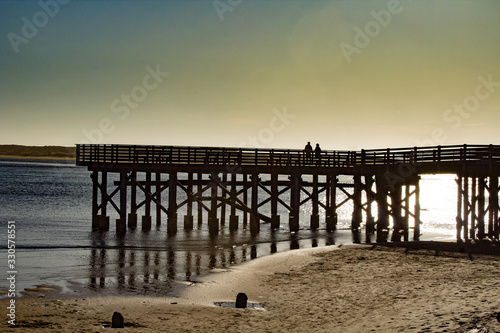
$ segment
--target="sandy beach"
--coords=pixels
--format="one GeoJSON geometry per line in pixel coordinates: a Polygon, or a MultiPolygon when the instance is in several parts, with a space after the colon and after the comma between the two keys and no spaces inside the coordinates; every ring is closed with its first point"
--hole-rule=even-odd
{"type": "MultiPolygon", "coordinates": [[[[214,272],[183,288],[174,297],[164,298],[112,296],[100,297],[68,297],[46,287],[39,291],[33,291],[16,301],[16,327],[9,327],[5,315],[0,330],[7,332],[33,331],[40,332],[108,332],[112,315],[115,310],[125,316],[125,332],[368,332],[500,332],[500,325],[496,317],[500,310],[498,295],[500,291],[500,257],[470,250],[456,251],[457,247],[432,242],[420,247],[414,244],[412,248],[365,245],[335,246],[285,252],[264,257],[221,271],[214,272]],[[239,292],[247,293],[250,303],[258,303],[264,309],[239,309],[213,305],[218,301],[233,301],[239,292]]],[[[3,299],[0,305],[5,313],[8,300],[3,299]]]]}

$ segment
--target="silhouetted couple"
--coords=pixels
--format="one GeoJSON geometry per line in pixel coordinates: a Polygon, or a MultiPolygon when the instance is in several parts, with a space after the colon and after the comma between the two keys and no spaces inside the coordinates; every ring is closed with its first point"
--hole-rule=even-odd
{"type": "MultiPolygon", "coordinates": [[[[311,145],[309,141],[304,149],[305,157],[305,162],[311,164],[313,163],[313,150],[311,145]]],[[[322,152],[320,147],[318,143],[317,143],[315,148],[314,151],[314,156],[316,160],[316,164],[319,165],[321,164],[321,156],[322,152]]]]}

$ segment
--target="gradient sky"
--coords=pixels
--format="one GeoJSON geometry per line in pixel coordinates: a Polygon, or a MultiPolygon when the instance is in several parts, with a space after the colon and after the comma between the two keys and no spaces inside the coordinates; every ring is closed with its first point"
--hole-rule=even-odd
{"type": "Polygon", "coordinates": [[[500,1],[422,0],[357,1],[323,0],[294,1],[290,0],[97,1],[61,0],[56,11],[53,0],[32,1],[0,0],[0,144],[51,145],[71,145],[82,142],[302,148],[307,141],[319,142],[323,149],[351,149],[450,144],[500,144],[500,1]],[[155,80],[150,73],[157,70],[163,73],[155,80]],[[35,33],[28,26],[39,24],[35,33]],[[47,15],[41,4],[53,11],[47,15]]]}

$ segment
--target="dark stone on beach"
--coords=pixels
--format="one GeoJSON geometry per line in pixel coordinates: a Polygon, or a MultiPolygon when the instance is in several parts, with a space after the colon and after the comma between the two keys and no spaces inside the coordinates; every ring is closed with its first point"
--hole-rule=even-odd
{"type": "Polygon", "coordinates": [[[247,306],[247,302],[248,298],[246,294],[244,293],[238,293],[237,298],[236,296],[236,300],[235,307],[238,308],[246,308],[247,306]]]}
{"type": "Polygon", "coordinates": [[[499,323],[500,323],[500,312],[498,313],[497,314],[496,318],[499,323]]]}
{"type": "Polygon", "coordinates": [[[124,319],[121,313],[118,312],[114,312],[112,318],[111,328],[124,328],[124,319]]]}

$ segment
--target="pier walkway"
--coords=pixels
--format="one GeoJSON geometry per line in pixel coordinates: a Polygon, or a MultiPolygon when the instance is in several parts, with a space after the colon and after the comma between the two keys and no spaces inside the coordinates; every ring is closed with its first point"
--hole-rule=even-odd
{"type": "Polygon", "coordinates": [[[377,241],[409,239],[411,230],[416,241],[420,235],[419,179],[421,174],[456,174],[458,190],[457,205],[457,240],[490,238],[499,240],[499,207],[500,145],[468,145],[375,149],[356,151],[322,151],[320,155],[306,155],[303,150],[127,145],[103,145],[77,144],[77,166],[88,166],[93,181],[92,226],[96,229],[109,229],[108,203],[118,212],[119,218],[116,223],[116,232],[125,233],[127,227],[137,227],[137,212],[142,209],[142,229],[151,229],[151,205],[156,205],[156,223],[160,225],[163,215],[167,216],[167,232],[173,234],[178,228],[178,211],[182,207],[185,212],[183,228],[192,230],[196,205],[199,225],[206,220],[211,233],[218,234],[220,226],[225,226],[228,208],[230,230],[239,228],[239,218],[243,218],[243,227],[249,224],[251,233],[259,233],[261,222],[268,222],[273,229],[280,228],[280,218],[284,211],[288,212],[289,230],[295,232],[299,231],[299,217],[302,205],[311,204],[310,229],[325,228],[331,232],[337,227],[337,210],[349,201],[353,207],[351,229],[355,233],[364,228],[367,242],[374,233],[377,241]],[[112,184],[108,184],[108,173],[116,173],[120,179],[112,184]],[[339,182],[339,176],[352,176],[352,182],[339,182]],[[325,217],[324,224],[319,221],[320,214],[325,217]],[[318,200],[322,192],[326,200],[318,200]],[[344,197],[338,202],[339,192],[344,197]]]}

